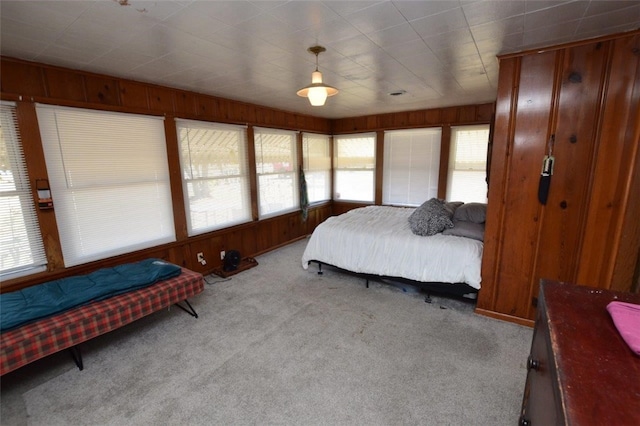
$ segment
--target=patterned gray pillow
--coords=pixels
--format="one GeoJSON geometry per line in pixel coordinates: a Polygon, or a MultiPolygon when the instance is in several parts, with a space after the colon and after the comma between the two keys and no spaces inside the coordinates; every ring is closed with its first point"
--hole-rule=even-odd
{"type": "Polygon", "coordinates": [[[410,228],[414,234],[422,236],[431,236],[441,232],[445,229],[454,227],[451,219],[453,214],[451,210],[446,208],[445,201],[436,198],[432,198],[421,205],[411,214],[408,220],[410,228]]]}

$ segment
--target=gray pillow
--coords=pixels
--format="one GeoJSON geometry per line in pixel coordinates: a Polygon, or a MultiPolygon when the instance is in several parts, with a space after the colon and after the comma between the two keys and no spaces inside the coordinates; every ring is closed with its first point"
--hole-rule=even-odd
{"type": "Polygon", "coordinates": [[[444,235],[449,235],[456,236],[465,237],[481,241],[484,241],[484,234],[485,226],[486,225],[467,221],[459,221],[453,220],[454,225],[453,228],[446,229],[441,233],[444,235]]]}
{"type": "Polygon", "coordinates": [[[456,209],[453,218],[454,220],[471,222],[476,223],[484,223],[486,220],[486,211],[487,205],[483,203],[466,203],[456,209]]]}
{"type": "Polygon", "coordinates": [[[452,218],[457,208],[464,204],[463,202],[459,201],[454,201],[452,202],[445,202],[445,208],[451,212],[452,218]]]}
{"type": "Polygon", "coordinates": [[[445,201],[436,198],[432,198],[421,205],[411,214],[408,220],[410,228],[414,234],[422,236],[431,236],[441,232],[445,229],[453,227],[453,223],[451,219],[452,215],[452,211],[446,208],[445,201]]]}

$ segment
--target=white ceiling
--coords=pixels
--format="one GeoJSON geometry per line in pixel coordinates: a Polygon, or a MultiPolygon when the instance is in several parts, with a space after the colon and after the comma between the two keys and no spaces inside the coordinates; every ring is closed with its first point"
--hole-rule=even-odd
{"type": "Polygon", "coordinates": [[[336,118],[495,101],[498,72],[496,55],[640,28],[640,1],[482,1],[460,0],[429,1],[214,1],[166,0],[2,1],[0,5],[0,54],[6,56],[153,83],[328,118],[336,118]],[[341,90],[322,107],[311,107],[307,99],[298,97],[296,91],[310,83],[316,57],[306,50],[317,43],[328,49],[319,56],[319,67],[326,83],[341,90]],[[406,90],[403,96],[389,96],[392,91],[406,90]]]}

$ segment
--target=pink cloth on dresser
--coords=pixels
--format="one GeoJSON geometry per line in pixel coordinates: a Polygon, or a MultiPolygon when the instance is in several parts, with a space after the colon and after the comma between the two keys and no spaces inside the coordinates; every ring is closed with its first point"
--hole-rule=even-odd
{"type": "Polygon", "coordinates": [[[634,353],[640,356],[640,305],[616,301],[612,301],[607,305],[607,309],[612,318],[615,325],[623,339],[634,353]]]}

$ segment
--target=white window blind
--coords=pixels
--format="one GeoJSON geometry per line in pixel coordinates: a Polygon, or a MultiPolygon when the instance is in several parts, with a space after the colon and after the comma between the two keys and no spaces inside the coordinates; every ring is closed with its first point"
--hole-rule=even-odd
{"type": "Polygon", "coordinates": [[[375,192],[375,186],[376,138],[374,133],[366,134],[334,136],[334,199],[339,200],[374,202],[375,192]]]}
{"type": "Polygon", "coordinates": [[[177,120],[177,125],[185,202],[187,213],[188,235],[194,235],[251,221],[251,206],[248,167],[246,127],[186,120],[177,120]]]}
{"type": "Polygon", "coordinates": [[[447,199],[451,201],[476,202],[487,203],[486,165],[489,133],[489,125],[479,125],[477,126],[468,126],[452,127],[450,159],[448,174],[447,191],[447,199]]]}
{"type": "Polygon", "coordinates": [[[72,266],[174,241],[175,235],[163,119],[155,117],[91,110],[37,105],[37,112],[65,265],[72,266]]]}
{"type": "Polygon", "coordinates": [[[326,135],[307,133],[303,133],[303,158],[305,177],[307,184],[307,190],[309,203],[331,200],[331,166],[330,143],[330,137],[326,135]]]}
{"type": "Polygon", "coordinates": [[[0,106],[0,281],[43,271],[47,262],[25,162],[15,109],[15,104],[1,101],[0,106]]]}
{"type": "Polygon", "coordinates": [[[431,129],[424,129],[389,131],[385,132],[384,147],[383,192],[383,204],[418,206],[428,199],[437,197],[440,156],[441,134],[441,128],[433,128],[431,129]]]}
{"type": "Polygon", "coordinates": [[[263,218],[297,210],[299,209],[298,168],[297,163],[296,132],[262,128],[254,128],[254,136],[258,190],[259,217],[263,218]]]}

